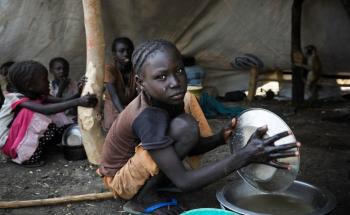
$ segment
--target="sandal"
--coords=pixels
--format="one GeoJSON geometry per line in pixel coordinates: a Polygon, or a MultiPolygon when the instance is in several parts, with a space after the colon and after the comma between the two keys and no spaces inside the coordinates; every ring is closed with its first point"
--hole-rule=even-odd
{"type": "Polygon", "coordinates": [[[41,160],[35,163],[27,164],[23,164],[22,162],[21,166],[28,168],[33,168],[40,167],[46,164],[47,163],[43,160],[41,160]]]}
{"type": "Polygon", "coordinates": [[[167,187],[162,187],[157,189],[157,191],[162,192],[169,192],[178,193],[182,193],[183,191],[178,188],[174,186],[169,186],[167,187]]]}
{"type": "Polygon", "coordinates": [[[41,160],[35,163],[29,164],[22,164],[24,163],[20,164],[15,162],[11,159],[9,159],[10,162],[16,165],[28,168],[33,168],[40,167],[46,164],[47,163],[43,160],[41,160]]]}
{"type": "Polygon", "coordinates": [[[177,200],[173,198],[174,199],[170,199],[170,201],[156,203],[146,208],[142,212],[134,210],[132,207],[132,203],[130,201],[125,204],[124,203],[123,210],[131,214],[138,215],[147,214],[151,214],[155,211],[160,208],[172,206],[178,206],[177,200]]]}
{"type": "Polygon", "coordinates": [[[153,205],[150,206],[143,211],[143,213],[148,214],[149,214],[160,208],[165,207],[172,206],[176,206],[178,205],[177,200],[173,198],[172,200],[171,198],[171,200],[167,202],[163,202],[157,203],[153,205]]]}

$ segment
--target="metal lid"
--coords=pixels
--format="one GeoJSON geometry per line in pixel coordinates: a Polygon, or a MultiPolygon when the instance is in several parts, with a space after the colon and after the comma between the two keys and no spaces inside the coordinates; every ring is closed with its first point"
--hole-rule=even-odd
{"type": "MultiPolygon", "coordinates": [[[[251,164],[238,170],[239,175],[248,183],[259,190],[269,192],[282,191],[289,187],[295,179],[299,170],[300,156],[278,159],[276,160],[280,162],[287,162],[292,166],[291,170],[277,169],[277,168],[262,164],[251,164]]],[[[244,147],[255,130],[259,127],[266,125],[268,126],[267,136],[272,136],[281,132],[291,130],[285,122],[280,117],[268,110],[257,108],[249,109],[241,113],[237,118],[237,126],[231,140],[232,154],[244,147]]],[[[295,136],[292,134],[275,142],[275,145],[281,145],[291,143],[296,141],[295,136]]],[[[296,151],[299,149],[295,148],[290,151],[296,151]]]]}

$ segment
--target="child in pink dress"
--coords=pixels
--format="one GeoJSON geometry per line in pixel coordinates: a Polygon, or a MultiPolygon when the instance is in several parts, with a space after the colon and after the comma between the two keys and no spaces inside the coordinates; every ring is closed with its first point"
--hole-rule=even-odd
{"type": "Polygon", "coordinates": [[[38,165],[43,164],[43,150],[51,144],[55,144],[55,140],[59,139],[62,134],[64,127],[72,123],[72,121],[60,112],[76,106],[92,107],[96,105],[98,99],[93,95],[89,95],[81,97],[73,96],[70,98],[56,98],[49,95],[48,71],[43,65],[38,62],[32,61],[24,61],[16,63],[10,68],[8,76],[9,81],[14,90],[9,93],[5,94],[5,101],[0,111],[0,147],[3,153],[12,159],[13,162],[25,165],[38,165]]]}
{"type": "Polygon", "coordinates": [[[1,108],[4,101],[4,94],[7,93],[10,86],[8,86],[7,77],[8,70],[10,66],[14,64],[14,62],[13,61],[9,61],[4,63],[0,66],[0,108],[1,108]]]}

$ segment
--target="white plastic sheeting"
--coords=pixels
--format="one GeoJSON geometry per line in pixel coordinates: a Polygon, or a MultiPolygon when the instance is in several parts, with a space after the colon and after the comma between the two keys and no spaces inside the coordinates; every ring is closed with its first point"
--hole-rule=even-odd
{"type": "MultiPolygon", "coordinates": [[[[259,57],[264,63],[267,68],[278,67],[282,69],[290,69],[290,50],[291,12],[292,0],[140,0],[101,0],[102,4],[107,56],[110,56],[110,45],[114,37],[121,36],[128,36],[137,44],[150,38],[164,38],[174,42],[183,54],[195,56],[199,64],[207,70],[205,85],[217,87],[221,95],[227,91],[247,88],[249,74],[245,71],[233,71],[229,63],[232,59],[245,53],[252,53],[259,57]]],[[[82,3],[80,0],[0,0],[0,63],[10,60],[18,61],[30,59],[38,60],[47,66],[50,59],[57,56],[65,57],[70,61],[72,77],[77,78],[84,73],[85,65],[85,38],[82,3]]],[[[313,44],[319,48],[325,73],[350,72],[350,19],[343,6],[339,0],[305,0],[303,9],[302,30],[302,41],[304,45],[313,44]]]]}

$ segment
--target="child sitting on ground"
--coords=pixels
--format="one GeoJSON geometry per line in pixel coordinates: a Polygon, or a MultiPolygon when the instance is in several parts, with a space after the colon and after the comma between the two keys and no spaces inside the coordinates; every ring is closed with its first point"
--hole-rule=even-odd
{"type": "Polygon", "coordinates": [[[180,53],[173,43],[162,40],[151,40],[140,45],[133,54],[132,58],[137,84],[141,91],[139,95],[123,110],[113,124],[107,135],[103,149],[101,166],[97,171],[103,178],[105,184],[117,197],[131,200],[124,206],[124,210],[133,213],[137,212],[163,214],[176,214],[181,212],[182,208],[177,206],[175,200],[147,208],[150,205],[162,200],[157,193],[157,189],[164,185],[164,181],[170,180],[179,190],[186,191],[198,189],[216,181],[242,167],[254,162],[267,164],[280,168],[290,168],[287,164],[278,163],[276,159],[284,157],[297,156],[298,154],[287,150],[301,145],[297,142],[280,146],[274,146],[275,141],[289,135],[290,130],[265,139],[263,137],[266,133],[267,127],[261,127],[254,133],[245,147],[235,154],[230,155],[224,159],[194,170],[186,168],[182,162],[185,157],[195,155],[200,155],[228,142],[229,137],[235,126],[235,118],[230,125],[217,134],[207,137],[203,137],[197,121],[189,114],[185,113],[186,75],[180,53]]]}
{"type": "Polygon", "coordinates": [[[9,61],[4,63],[3,63],[0,68],[0,108],[1,108],[4,101],[4,93],[5,95],[8,91],[10,87],[9,87],[7,79],[8,68],[15,63],[13,61],[9,61]]]}
{"type": "MultiPolygon", "coordinates": [[[[4,96],[2,91],[0,91],[0,108],[1,108],[4,101],[4,96]]],[[[1,83],[0,86],[1,88],[1,83]]]]}
{"type": "MultiPolygon", "coordinates": [[[[78,83],[73,80],[72,81],[69,77],[69,71],[70,73],[69,62],[64,58],[60,57],[56,57],[56,58],[51,59],[49,63],[49,69],[50,73],[54,76],[54,78],[50,83],[50,95],[55,96],[53,97],[63,98],[70,97],[74,95],[80,94],[78,83]]],[[[65,113],[68,117],[74,121],[76,121],[77,113],[77,111],[76,107],[75,107],[65,111],[65,113]]]]}
{"type": "Polygon", "coordinates": [[[3,94],[5,94],[7,93],[10,87],[8,85],[8,81],[7,79],[8,69],[16,62],[10,61],[7,62],[3,63],[0,68],[0,78],[1,92],[2,90],[3,94]]]}
{"type": "Polygon", "coordinates": [[[110,128],[115,119],[118,115],[124,108],[131,101],[135,98],[137,94],[136,90],[136,86],[134,77],[135,75],[133,71],[131,60],[131,56],[134,49],[134,45],[130,39],[125,37],[121,37],[115,39],[112,44],[111,48],[114,62],[113,65],[107,65],[105,72],[105,91],[104,112],[103,129],[107,132],[110,128]]]}
{"type": "Polygon", "coordinates": [[[73,107],[79,106],[90,107],[94,107],[98,101],[94,95],[89,95],[82,97],[60,98],[49,96],[49,89],[48,72],[46,68],[38,62],[32,61],[24,61],[16,63],[9,68],[8,79],[13,89],[13,91],[5,95],[5,101],[0,113],[0,147],[3,153],[12,159],[13,162],[31,167],[38,166],[43,164],[43,150],[50,145],[58,143],[54,140],[60,139],[64,127],[72,123],[70,119],[66,118],[64,114],[56,114],[73,107]]]}

